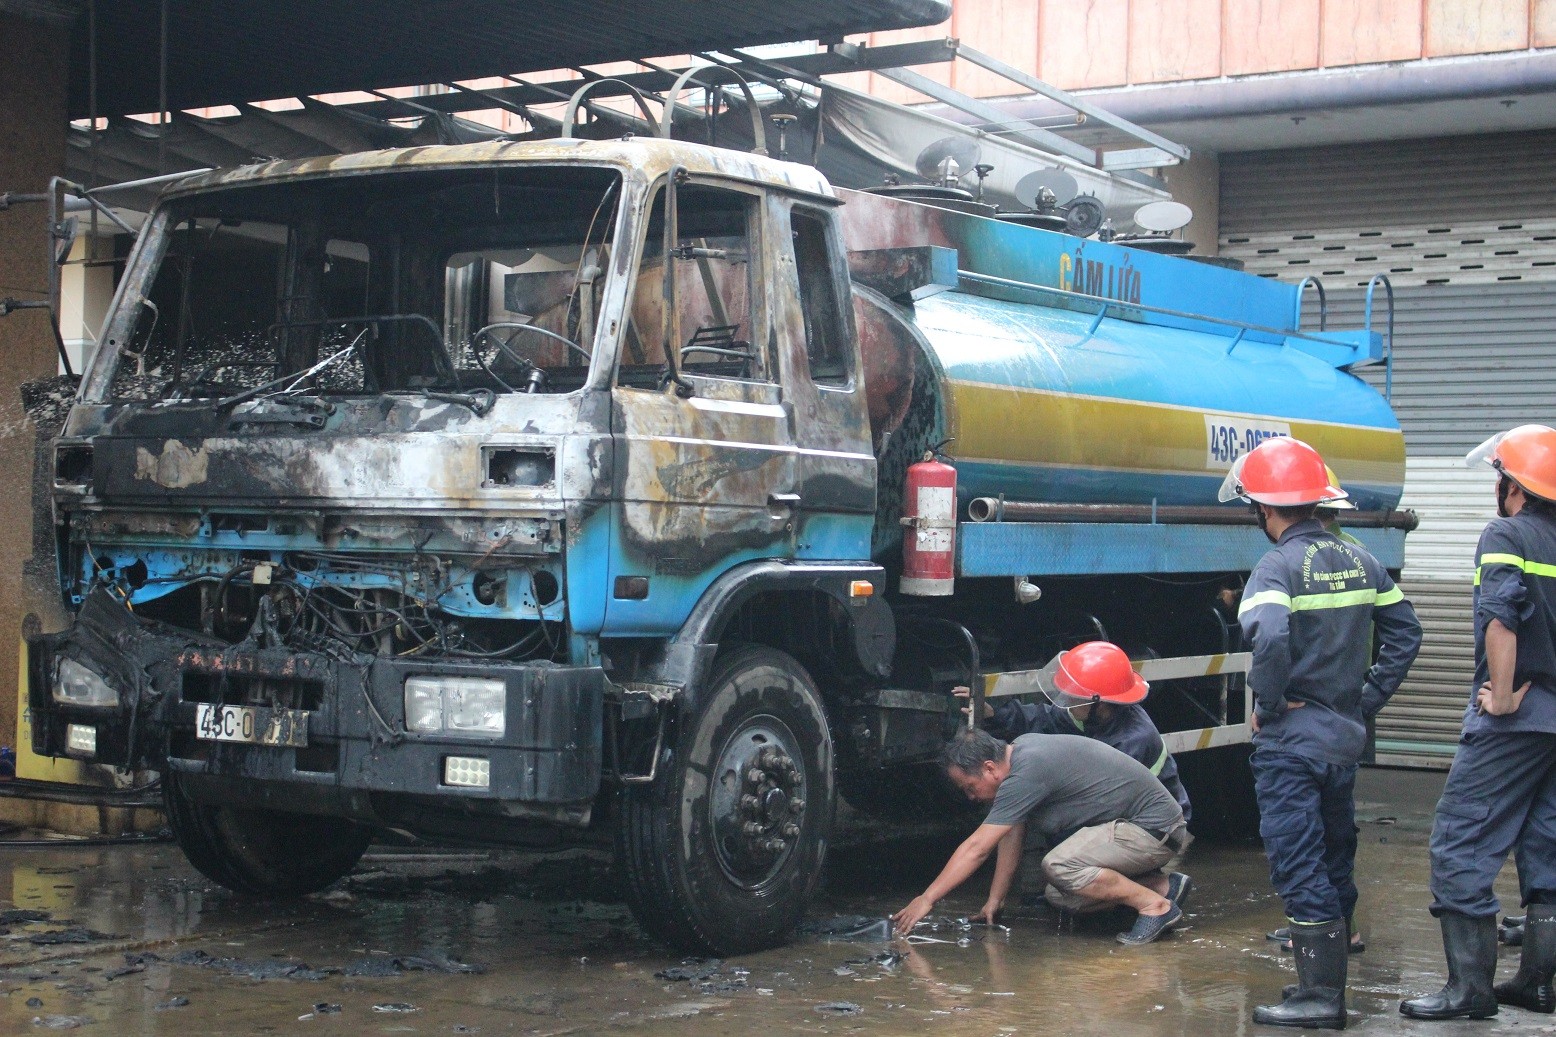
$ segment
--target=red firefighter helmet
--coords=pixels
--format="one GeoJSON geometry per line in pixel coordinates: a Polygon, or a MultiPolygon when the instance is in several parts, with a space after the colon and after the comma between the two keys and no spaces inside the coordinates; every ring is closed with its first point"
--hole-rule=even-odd
{"type": "Polygon", "coordinates": [[[1287,507],[1311,504],[1332,504],[1346,499],[1349,495],[1333,483],[1324,459],[1308,444],[1287,435],[1266,440],[1238,460],[1224,482],[1220,495],[1222,501],[1237,499],[1278,507],[1287,507]]]}
{"type": "Polygon", "coordinates": [[[1543,425],[1526,424],[1492,437],[1467,455],[1466,464],[1485,462],[1509,478],[1530,495],[1556,502],[1556,430],[1543,425]]]}
{"type": "Polygon", "coordinates": [[[1133,668],[1127,655],[1118,646],[1106,641],[1086,642],[1059,655],[1053,681],[1054,688],[1077,704],[1095,700],[1121,705],[1138,703],[1146,698],[1150,686],[1133,668]]]}

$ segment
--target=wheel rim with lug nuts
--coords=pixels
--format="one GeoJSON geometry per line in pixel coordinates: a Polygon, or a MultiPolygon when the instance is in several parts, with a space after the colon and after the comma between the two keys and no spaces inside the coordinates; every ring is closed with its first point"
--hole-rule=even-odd
{"type": "Polygon", "coordinates": [[[805,807],[803,770],[797,761],[799,753],[795,738],[785,725],[769,715],[750,719],[727,743],[714,770],[710,811],[719,866],[730,880],[746,889],[759,887],[781,871],[800,835],[805,807]]]}

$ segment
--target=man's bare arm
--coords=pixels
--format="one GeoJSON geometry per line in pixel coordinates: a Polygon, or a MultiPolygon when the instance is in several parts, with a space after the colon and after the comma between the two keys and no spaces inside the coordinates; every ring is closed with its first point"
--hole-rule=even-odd
{"type": "Polygon", "coordinates": [[[981,826],[958,847],[937,877],[923,893],[893,917],[899,935],[907,935],[920,920],[931,912],[935,904],[968,879],[984,862],[1004,837],[1012,830],[1012,826],[986,824],[981,826]]]}
{"type": "Polygon", "coordinates": [[[1478,691],[1477,704],[1481,711],[1493,715],[1506,715],[1517,711],[1530,687],[1529,682],[1515,691],[1513,687],[1517,655],[1517,634],[1496,618],[1492,618],[1487,625],[1484,638],[1489,680],[1478,691]]]}
{"type": "Polygon", "coordinates": [[[996,864],[988,898],[978,916],[992,925],[1008,897],[1016,872],[1021,860],[1024,846],[1024,823],[1012,827],[998,844],[996,864]]]}

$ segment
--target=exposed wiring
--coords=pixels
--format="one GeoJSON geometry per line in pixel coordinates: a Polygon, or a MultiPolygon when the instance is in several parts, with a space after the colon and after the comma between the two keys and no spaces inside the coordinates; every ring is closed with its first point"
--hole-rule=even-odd
{"type": "Polygon", "coordinates": [[[534,602],[535,620],[452,616],[439,606],[439,600],[454,589],[459,570],[438,557],[421,554],[419,544],[414,568],[400,570],[397,588],[383,561],[315,552],[289,554],[290,563],[243,560],[218,578],[211,574],[201,578],[216,583],[201,612],[207,633],[233,637],[241,626],[248,636],[258,636],[255,620],[261,620],[265,637],[297,649],[403,657],[434,654],[455,658],[483,659],[555,657],[561,644],[542,605],[534,602]],[[238,588],[265,595],[242,605],[232,597],[238,588]],[[269,582],[256,585],[251,581],[257,567],[272,566],[269,582]],[[353,583],[367,577],[391,577],[388,586],[358,586],[353,583]]]}

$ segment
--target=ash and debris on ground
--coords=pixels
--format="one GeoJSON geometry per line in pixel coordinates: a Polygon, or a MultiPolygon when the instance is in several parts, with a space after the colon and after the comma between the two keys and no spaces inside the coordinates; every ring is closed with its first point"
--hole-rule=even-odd
{"type": "Polygon", "coordinates": [[[33,909],[10,909],[0,911],[0,937],[23,941],[34,946],[49,946],[69,944],[89,944],[125,940],[125,935],[101,932],[79,924],[75,920],[54,918],[51,912],[33,909]],[[46,924],[62,927],[34,931],[34,926],[46,924]]]}
{"type": "MultiPolygon", "coordinates": [[[[314,966],[296,959],[274,957],[251,959],[213,955],[203,949],[188,949],[164,957],[150,951],[126,954],[124,966],[111,972],[123,975],[144,970],[149,965],[172,965],[210,969],[226,975],[257,980],[278,980],[319,981],[332,976],[359,978],[391,978],[414,972],[440,973],[448,975],[485,973],[485,966],[458,961],[442,951],[431,950],[418,954],[363,956],[341,965],[314,966]]],[[[103,972],[104,979],[118,978],[103,972]]]]}
{"type": "Polygon", "coordinates": [[[856,1003],[847,1001],[833,1001],[814,1005],[814,1011],[823,1015],[842,1016],[849,1016],[861,1014],[864,1010],[862,1006],[856,1003]]]}
{"type": "Polygon", "coordinates": [[[655,978],[676,982],[685,982],[698,991],[708,994],[726,994],[746,990],[750,985],[751,969],[738,965],[728,965],[718,959],[705,959],[691,958],[683,961],[680,965],[667,968],[654,973],[655,978]]]}
{"type": "Polygon", "coordinates": [[[96,1022],[92,1017],[84,1016],[60,1015],[45,1015],[32,1018],[32,1025],[46,1029],[75,1029],[96,1022]]]}

